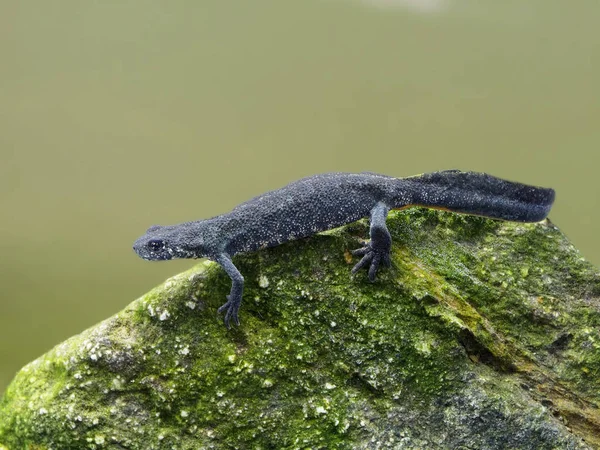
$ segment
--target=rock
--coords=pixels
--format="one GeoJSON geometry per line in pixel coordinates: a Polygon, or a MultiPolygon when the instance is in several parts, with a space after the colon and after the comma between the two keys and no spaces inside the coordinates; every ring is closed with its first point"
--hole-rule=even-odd
{"type": "Polygon", "coordinates": [[[350,277],[351,258],[349,250],[359,246],[357,237],[367,236],[367,221],[234,259],[246,280],[240,327],[227,331],[216,312],[230,289],[230,280],[218,266],[206,262],[170,279],[112,317],[61,344],[19,371],[0,402],[0,443],[11,449],[142,449],[302,448],[371,449],[600,449],[600,275],[549,221],[532,224],[501,222],[443,212],[417,209],[391,213],[388,222],[394,240],[392,269],[382,269],[375,284],[367,281],[365,271],[350,277]]]}

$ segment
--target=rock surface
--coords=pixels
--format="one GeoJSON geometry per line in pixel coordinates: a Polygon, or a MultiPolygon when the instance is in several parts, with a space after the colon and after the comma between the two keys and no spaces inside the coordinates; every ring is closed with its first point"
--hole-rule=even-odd
{"type": "Polygon", "coordinates": [[[508,223],[419,209],[390,213],[388,224],[394,240],[392,268],[381,270],[376,283],[368,283],[365,272],[350,277],[351,258],[348,250],[359,246],[358,238],[367,236],[367,221],[234,259],[246,279],[241,327],[227,331],[216,313],[231,285],[221,268],[206,262],[165,282],[112,317],[61,344],[20,371],[0,401],[0,448],[15,449],[215,449],[227,448],[430,449],[600,449],[600,275],[549,221],[533,224],[508,223]]]}

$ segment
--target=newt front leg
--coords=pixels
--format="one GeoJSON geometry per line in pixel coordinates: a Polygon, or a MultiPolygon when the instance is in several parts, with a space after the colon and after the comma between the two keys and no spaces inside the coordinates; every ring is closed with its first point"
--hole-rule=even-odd
{"type": "Polygon", "coordinates": [[[230,328],[230,323],[232,320],[235,325],[239,326],[239,321],[238,314],[242,299],[244,283],[244,278],[235,266],[228,255],[222,254],[215,259],[218,264],[220,264],[232,280],[232,285],[229,296],[227,294],[227,302],[218,309],[218,313],[225,312],[224,321],[227,328],[230,328]]]}

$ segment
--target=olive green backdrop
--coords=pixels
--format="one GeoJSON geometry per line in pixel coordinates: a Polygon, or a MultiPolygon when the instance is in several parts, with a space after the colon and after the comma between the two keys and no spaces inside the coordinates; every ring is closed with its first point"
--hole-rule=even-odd
{"type": "Polygon", "coordinates": [[[216,215],[253,196],[306,175],[328,171],[374,171],[399,176],[451,168],[485,171],[505,178],[556,188],[558,198],[551,216],[589,260],[600,263],[600,245],[595,234],[600,223],[598,166],[600,161],[600,4],[595,0],[566,3],[562,0],[322,0],[55,1],[1,2],[0,8],[0,392],[18,369],[57,343],[112,314],[167,277],[193,265],[192,260],[150,264],[135,257],[130,244],[151,224],[169,224],[216,215]]]}

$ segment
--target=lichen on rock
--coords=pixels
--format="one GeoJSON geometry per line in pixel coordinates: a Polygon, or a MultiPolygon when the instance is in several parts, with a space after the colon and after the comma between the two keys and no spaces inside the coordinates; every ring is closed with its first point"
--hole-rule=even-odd
{"type": "Polygon", "coordinates": [[[600,447],[600,275],[549,221],[532,224],[501,222],[443,212],[418,209],[391,213],[387,223],[394,240],[392,268],[380,272],[377,282],[369,284],[364,273],[350,277],[350,252],[367,233],[366,221],[262,251],[236,257],[235,262],[247,280],[239,328],[226,330],[216,312],[230,288],[230,280],[218,266],[206,262],[170,279],[112,317],[61,344],[20,371],[0,401],[0,449],[104,449],[299,448],[498,449],[587,449],[600,447]]]}

